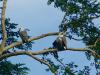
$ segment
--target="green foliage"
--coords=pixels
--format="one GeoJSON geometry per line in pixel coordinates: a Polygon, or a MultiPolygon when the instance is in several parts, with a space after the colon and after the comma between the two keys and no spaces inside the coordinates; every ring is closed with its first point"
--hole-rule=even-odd
{"type": "Polygon", "coordinates": [[[27,75],[28,74],[27,70],[28,71],[30,70],[26,67],[23,66],[26,64],[19,64],[21,63],[17,64],[13,64],[9,61],[0,61],[0,75],[27,75]]]}
{"type": "Polygon", "coordinates": [[[70,75],[76,75],[71,71],[70,67],[66,67],[65,69],[65,73],[68,73],[70,75]]]}
{"type": "MultiPolygon", "coordinates": [[[[100,53],[100,40],[97,43],[96,40],[99,39],[100,39],[100,30],[100,26],[97,26],[94,21],[94,20],[99,18],[100,16],[100,2],[97,0],[48,0],[48,4],[49,6],[52,2],[54,5],[54,7],[62,9],[60,10],[65,13],[65,14],[64,18],[62,22],[59,26],[59,31],[65,31],[66,33],[66,35],[68,38],[77,40],[78,38],[82,38],[81,39],[83,42],[84,43],[88,46],[92,45],[92,47],[88,47],[93,50],[95,50],[99,55],[100,53]]],[[[89,60],[91,57],[90,58],[91,54],[87,52],[86,51],[86,55],[89,60]]],[[[100,65],[95,64],[96,69],[99,69],[100,67],[100,65]]],[[[71,72],[69,67],[66,67],[66,69],[69,70],[65,72],[69,73],[67,72],[71,73],[69,72],[71,72]]],[[[83,71],[78,74],[79,75],[87,75],[89,74],[84,74],[83,71]]],[[[100,59],[97,59],[95,58],[96,61],[94,62],[96,62],[100,61],[100,59]]],[[[70,74],[68,74],[70,75],[72,74],[70,74]]]]}
{"type": "MultiPolygon", "coordinates": [[[[30,69],[24,66],[26,64],[17,63],[19,64],[13,64],[9,61],[6,60],[8,59],[0,61],[0,75],[27,75],[29,70],[30,69]]],[[[9,18],[8,17],[5,21],[6,27],[7,37],[6,46],[7,46],[13,43],[18,41],[19,40],[19,36],[18,31],[17,29],[16,31],[18,24],[14,23],[11,23],[9,18]]],[[[27,50],[32,48],[32,43],[34,42],[28,42],[30,43],[26,43],[20,46],[14,47],[15,48],[11,49],[15,51],[17,48],[23,50],[27,50]]],[[[2,40],[2,32],[1,23],[0,26],[0,40],[2,40]]],[[[2,1],[4,0],[0,0],[0,2],[2,1]]],[[[1,9],[3,8],[1,7],[0,7],[1,9]]],[[[0,19],[1,21],[1,17],[0,19]]]]}
{"type": "MultiPolygon", "coordinates": [[[[18,26],[19,25],[15,23],[11,23],[10,20],[10,18],[6,19],[5,21],[7,34],[7,37],[6,46],[11,44],[12,43],[17,42],[20,38],[18,32],[18,30],[16,30],[18,26]]],[[[29,42],[27,43],[26,43],[22,45],[14,47],[13,49],[16,50],[17,47],[17,49],[26,50],[31,50],[32,48],[32,46],[33,42],[29,42]]],[[[2,35],[1,24],[0,26],[0,37],[1,35],[0,40],[2,40],[2,35]]]]}
{"type": "Polygon", "coordinates": [[[50,71],[55,74],[55,73],[61,75],[89,75],[90,74],[90,70],[89,66],[84,66],[84,68],[79,70],[78,71],[78,66],[73,62],[71,62],[67,64],[65,64],[61,61],[60,60],[60,64],[55,65],[55,63],[50,60],[49,59],[49,63],[53,66],[52,67],[51,69],[46,69],[46,71],[50,71]],[[61,64],[61,62],[62,62],[62,63],[61,64]]]}
{"type": "Polygon", "coordinates": [[[77,36],[82,38],[83,42],[87,45],[89,45],[94,44],[95,40],[99,37],[100,37],[100,28],[99,28],[96,26],[95,25],[93,21],[95,19],[99,17],[100,17],[100,3],[96,0],[48,0],[48,4],[51,4],[53,2],[55,7],[60,8],[64,13],[65,11],[66,16],[62,24],[59,26],[60,30],[61,31],[65,31],[67,32],[67,36],[71,37],[70,38],[74,37],[74,35],[78,35],[77,36]]]}
{"type": "MultiPolygon", "coordinates": [[[[9,61],[0,61],[0,75],[26,75],[29,73],[26,71],[30,70],[26,67],[23,66],[26,64],[19,64],[21,63],[17,64],[13,64],[9,61]]],[[[19,40],[19,36],[17,28],[18,24],[12,23],[11,23],[9,18],[5,20],[6,27],[7,37],[6,46],[7,46],[13,43],[18,41],[19,40]]],[[[28,42],[30,43],[26,43],[20,46],[15,47],[11,50],[13,51],[16,51],[16,49],[27,50],[32,48],[32,43],[34,42],[28,42]]],[[[1,24],[0,27],[0,40],[2,40],[2,33],[1,24]]]]}
{"type": "Polygon", "coordinates": [[[79,70],[78,74],[76,75],[90,75],[90,68],[88,66],[84,66],[84,69],[83,70],[79,70]]]}
{"type": "MultiPolygon", "coordinates": [[[[75,34],[77,37],[81,37],[83,41],[86,45],[93,45],[97,39],[98,38],[100,38],[100,28],[99,28],[94,24],[93,20],[99,17],[100,15],[100,3],[97,2],[97,0],[48,0],[48,4],[54,3],[54,7],[59,8],[64,12],[65,12],[66,16],[64,19],[64,20],[59,27],[59,31],[66,31],[67,36],[71,39],[74,38],[75,34]]],[[[46,58],[43,58],[43,60],[46,60],[51,66],[52,64],[52,68],[50,68],[51,72],[54,73],[58,70],[59,71],[58,73],[62,75],[89,75],[90,70],[88,66],[85,66],[83,70],[76,71],[75,68],[76,70],[78,66],[73,63],[66,64],[62,63],[63,60],[60,61],[56,60],[61,64],[55,65],[55,64],[52,60],[47,58],[47,57],[49,53],[46,53],[46,58]]],[[[7,61],[1,61],[0,64],[0,75],[25,75],[29,72],[26,71],[30,70],[26,67],[22,67],[25,65],[23,64],[12,64],[11,62],[7,61]]],[[[19,24],[11,23],[9,18],[5,20],[6,25],[7,37],[8,37],[6,42],[6,46],[11,44],[12,43],[17,42],[19,39],[19,35],[17,30],[16,29],[18,25],[19,24]]],[[[19,46],[17,46],[13,48],[14,50],[18,49],[25,50],[32,49],[32,46],[33,42],[29,42],[19,46]]],[[[95,47],[91,48],[94,49],[100,54],[100,41],[98,42],[97,42],[95,47]]],[[[1,24],[0,27],[0,40],[2,40],[2,35],[1,24]]],[[[100,65],[98,65],[94,66],[98,69],[99,69],[100,65]]],[[[95,58],[95,62],[98,62],[97,58],[96,60],[95,58]]],[[[49,69],[46,69],[46,71],[49,71],[49,69]]],[[[0,0],[1,1],[3,0],[0,0]]]]}
{"type": "MultiPolygon", "coordinates": [[[[53,61],[51,59],[47,58],[48,59],[44,59],[48,62],[49,62],[49,63],[52,67],[50,69],[51,72],[55,74],[58,69],[59,69],[59,65],[55,65],[53,61]]],[[[49,71],[49,69],[46,69],[46,71],[49,71]]]]}

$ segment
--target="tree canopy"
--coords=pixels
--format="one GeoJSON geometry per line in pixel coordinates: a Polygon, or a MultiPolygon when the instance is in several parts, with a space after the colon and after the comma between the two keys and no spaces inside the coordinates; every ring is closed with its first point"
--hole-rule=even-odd
{"type": "Polygon", "coordinates": [[[34,37],[30,36],[27,43],[23,43],[22,41],[19,41],[20,36],[19,35],[18,31],[16,31],[16,29],[18,26],[18,24],[14,23],[11,22],[10,19],[5,17],[7,2],[9,0],[0,0],[1,1],[3,6],[0,8],[1,10],[1,17],[0,22],[1,20],[0,29],[0,42],[1,40],[0,47],[0,75],[7,75],[5,74],[13,75],[25,75],[28,73],[29,69],[22,64],[21,63],[17,64],[13,64],[9,61],[6,59],[9,57],[21,55],[26,55],[31,57],[36,60],[42,64],[47,65],[48,69],[47,67],[46,71],[50,71],[56,75],[89,75],[90,73],[90,67],[84,65],[84,69],[82,70],[77,70],[78,64],[73,63],[75,62],[68,63],[70,64],[64,63],[63,64],[63,59],[57,58],[53,56],[52,52],[60,52],[61,50],[58,50],[51,47],[48,47],[46,50],[45,48],[42,50],[34,52],[29,50],[32,50],[32,45],[35,43],[32,41],[37,40],[46,37],[56,35],[60,34],[58,33],[61,32],[65,32],[67,38],[72,39],[78,41],[83,41],[84,44],[85,42],[86,48],[67,48],[67,50],[64,50],[61,51],[65,51],[69,50],[70,51],[81,51],[85,52],[86,55],[88,60],[92,59],[91,58],[92,55],[94,58],[95,63],[94,64],[97,71],[96,75],[99,75],[100,73],[100,34],[100,24],[99,26],[95,24],[94,20],[97,19],[99,19],[100,15],[100,2],[96,0],[48,0],[47,4],[49,5],[52,3],[53,3],[55,8],[57,8],[61,9],[61,11],[65,13],[63,18],[61,24],[59,24],[59,32],[50,32],[46,34],[43,34],[39,36],[34,37]],[[54,61],[48,57],[49,55],[55,58],[56,60],[54,61]],[[56,62],[59,62],[59,64],[54,63],[56,62]],[[40,58],[36,56],[39,55],[40,57],[40,58]]]}

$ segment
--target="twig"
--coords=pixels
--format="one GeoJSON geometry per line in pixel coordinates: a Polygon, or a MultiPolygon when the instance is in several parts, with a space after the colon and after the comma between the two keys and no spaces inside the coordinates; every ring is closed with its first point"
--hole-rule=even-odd
{"type": "Polygon", "coordinates": [[[66,20],[66,13],[65,13],[61,22],[62,25],[66,20]]]}
{"type": "Polygon", "coordinates": [[[36,60],[46,65],[51,69],[52,66],[47,62],[44,60],[38,58],[33,55],[32,54],[31,52],[27,52],[26,54],[36,60]]]}
{"type": "Polygon", "coordinates": [[[48,66],[51,71],[52,71],[52,67],[47,61],[40,59],[36,57],[35,58],[35,54],[34,56],[32,52],[23,51],[21,52],[15,52],[7,54],[5,54],[0,57],[0,61],[6,58],[11,56],[22,55],[27,55],[40,62],[40,63],[44,63],[43,64],[48,66]]]}

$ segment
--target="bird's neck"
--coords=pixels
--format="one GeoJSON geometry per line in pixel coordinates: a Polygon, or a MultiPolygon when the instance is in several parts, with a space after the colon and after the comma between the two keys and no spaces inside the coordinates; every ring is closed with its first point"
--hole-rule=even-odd
{"type": "Polygon", "coordinates": [[[63,37],[63,35],[59,35],[59,37],[63,37]]]}
{"type": "Polygon", "coordinates": [[[19,30],[23,31],[26,29],[22,28],[19,30]]]}

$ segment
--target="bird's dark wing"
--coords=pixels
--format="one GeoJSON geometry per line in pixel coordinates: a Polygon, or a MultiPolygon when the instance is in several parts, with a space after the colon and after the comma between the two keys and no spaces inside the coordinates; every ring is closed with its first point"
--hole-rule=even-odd
{"type": "MultiPolygon", "coordinates": [[[[59,39],[57,37],[56,39],[53,43],[53,48],[57,48],[55,49],[59,50],[59,39]]],[[[55,52],[52,52],[55,58],[58,58],[58,54],[56,50],[55,52]]]]}
{"type": "Polygon", "coordinates": [[[63,50],[64,48],[64,44],[62,39],[64,39],[59,37],[54,41],[53,46],[59,50],[63,50]]]}
{"type": "Polygon", "coordinates": [[[23,42],[27,42],[28,40],[28,36],[27,31],[20,31],[19,34],[23,42]]]}
{"type": "Polygon", "coordinates": [[[53,43],[53,47],[58,49],[60,45],[60,41],[58,37],[57,37],[55,41],[53,43]]]}

